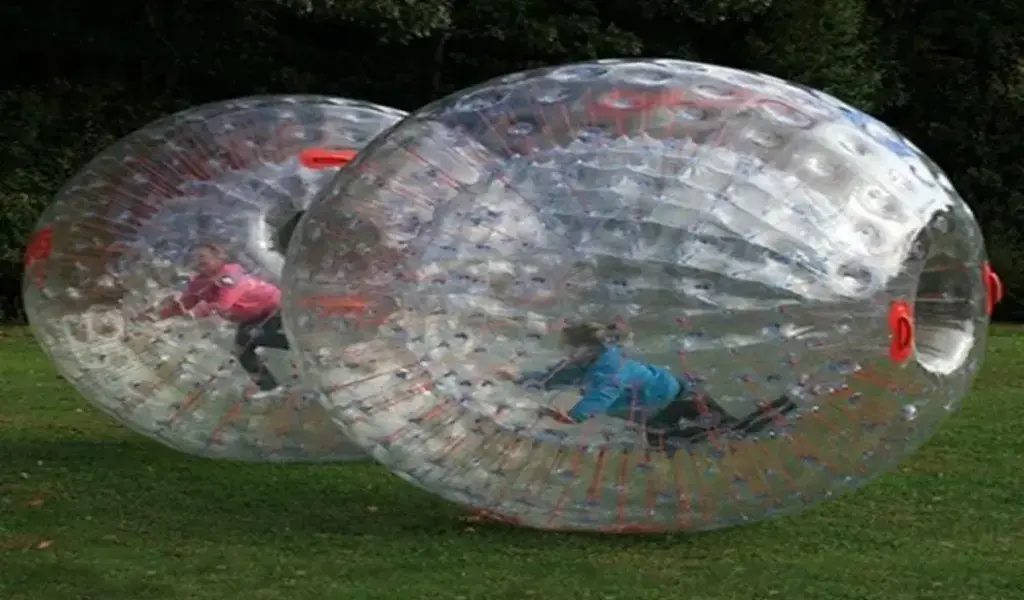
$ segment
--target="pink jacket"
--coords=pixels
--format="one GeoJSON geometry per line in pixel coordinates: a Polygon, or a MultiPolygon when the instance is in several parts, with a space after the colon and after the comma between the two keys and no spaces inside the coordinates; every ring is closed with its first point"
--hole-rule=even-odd
{"type": "Polygon", "coordinates": [[[237,264],[226,264],[216,275],[209,277],[197,275],[190,281],[178,302],[164,309],[161,313],[162,319],[191,312],[194,317],[201,318],[216,314],[229,321],[243,323],[265,319],[280,309],[281,293],[279,288],[268,282],[246,273],[242,266],[237,264]]]}

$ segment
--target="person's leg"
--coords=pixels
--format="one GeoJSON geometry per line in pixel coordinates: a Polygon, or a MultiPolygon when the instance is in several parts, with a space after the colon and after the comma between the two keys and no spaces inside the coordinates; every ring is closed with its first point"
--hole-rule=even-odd
{"type": "Polygon", "coordinates": [[[684,419],[692,424],[701,424],[711,427],[730,426],[735,420],[712,396],[694,389],[693,384],[681,380],[682,386],[678,396],[648,421],[649,426],[671,429],[680,427],[680,421],[684,419]]]}
{"type": "Polygon", "coordinates": [[[705,440],[712,430],[719,428],[731,429],[735,419],[727,412],[708,394],[692,392],[689,387],[685,387],[679,396],[663,409],[651,417],[646,424],[648,442],[651,447],[667,450],[674,442],[695,443],[705,440]]]}
{"type": "Polygon", "coordinates": [[[663,425],[668,424],[676,424],[681,420],[696,421],[711,418],[717,422],[730,419],[728,414],[712,397],[702,393],[692,393],[679,396],[653,417],[652,421],[663,425]]]}
{"type": "MultiPolygon", "coordinates": [[[[270,335],[265,334],[263,330],[265,322],[239,324],[235,339],[235,350],[240,366],[249,374],[253,381],[261,391],[269,391],[278,387],[278,382],[255,351],[257,347],[274,347],[281,348],[280,341],[276,336],[285,337],[280,333],[279,324],[277,331],[271,330],[270,335]]],[[[287,342],[285,338],[283,347],[287,349],[287,342]]]]}
{"type": "Polygon", "coordinates": [[[252,340],[252,344],[254,348],[262,347],[286,350],[290,348],[289,342],[283,330],[283,325],[280,313],[275,313],[260,325],[256,334],[252,340]]]}
{"type": "Polygon", "coordinates": [[[735,423],[731,428],[743,435],[750,435],[758,433],[769,427],[776,419],[783,417],[797,408],[796,403],[788,396],[784,395],[769,403],[756,409],[735,423]]]}
{"type": "Polygon", "coordinates": [[[692,393],[683,393],[663,409],[648,420],[646,437],[650,446],[664,450],[673,442],[696,443],[706,440],[714,429],[737,433],[742,436],[753,435],[766,429],[777,419],[788,414],[798,407],[789,396],[784,396],[756,409],[738,420],[727,412],[708,394],[692,393]],[[689,422],[684,425],[682,419],[689,422]]]}

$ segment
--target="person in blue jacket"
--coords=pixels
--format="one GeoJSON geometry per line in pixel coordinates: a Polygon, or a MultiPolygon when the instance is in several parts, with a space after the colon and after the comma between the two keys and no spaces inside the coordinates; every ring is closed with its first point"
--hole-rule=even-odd
{"type": "Polygon", "coordinates": [[[543,372],[526,373],[518,377],[507,371],[504,376],[523,386],[548,390],[571,387],[581,387],[581,399],[565,413],[552,409],[544,411],[547,415],[562,421],[580,423],[600,414],[646,424],[648,441],[654,446],[661,447],[669,440],[696,442],[705,439],[713,428],[735,431],[743,435],[755,434],[770,425],[774,416],[792,411],[796,406],[789,397],[784,396],[742,418],[736,418],[722,408],[713,398],[701,392],[693,378],[675,376],[670,370],[627,357],[620,343],[623,330],[621,326],[589,323],[569,326],[562,330],[562,343],[567,350],[567,358],[543,372]]]}

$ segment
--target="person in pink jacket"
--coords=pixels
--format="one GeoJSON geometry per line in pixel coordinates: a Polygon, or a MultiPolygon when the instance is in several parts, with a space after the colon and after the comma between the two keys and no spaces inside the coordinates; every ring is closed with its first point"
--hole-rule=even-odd
{"type": "Polygon", "coordinates": [[[289,349],[289,342],[283,330],[280,312],[281,292],[277,286],[248,273],[241,265],[229,261],[227,251],[219,245],[207,243],[196,247],[193,252],[193,262],[196,272],[179,298],[166,298],[159,313],[161,319],[183,316],[198,318],[218,316],[237,325],[235,340],[235,353],[241,366],[250,376],[261,392],[276,390],[279,384],[256,353],[258,347],[289,349]]]}

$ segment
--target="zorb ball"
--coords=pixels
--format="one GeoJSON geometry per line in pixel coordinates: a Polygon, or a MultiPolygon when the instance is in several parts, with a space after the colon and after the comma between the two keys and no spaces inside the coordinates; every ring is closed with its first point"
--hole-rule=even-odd
{"type": "Polygon", "coordinates": [[[983,240],[971,212],[933,162],[892,129],[831,96],[764,75],[676,60],[594,62],[515,74],[458,93],[418,111],[381,137],[333,180],[301,225],[284,271],[286,318],[304,370],[323,395],[330,416],[374,457],[416,485],[500,519],[536,528],[622,532],[712,529],[790,514],[857,487],[891,467],[925,441],[964,397],[981,361],[991,305],[998,298],[998,282],[987,268],[983,240]],[[360,321],[322,313],[326,299],[362,299],[374,315],[360,321]]]}
{"type": "MultiPolygon", "coordinates": [[[[66,184],[41,219],[26,253],[24,302],[37,339],[66,379],[103,411],[140,432],[184,452],[202,456],[257,461],[336,461],[363,456],[327,417],[315,391],[302,384],[280,331],[271,347],[254,347],[254,328],[241,329],[245,314],[231,314],[239,302],[260,310],[248,297],[247,286],[260,286],[270,307],[279,279],[289,228],[332,175],[373,137],[403,117],[400,111],[361,102],[318,96],[262,96],[205,105],[164,118],[133,133],[96,157],[66,184]],[[165,312],[189,286],[200,250],[219,255],[226,269],[191,287],[202,300],[185,315],[171,317],[165,312]],[[280,385],[265,392],[240,365],[240,359],[264,365],[280,385]]],[[[273,318],[260,314],[258,326],[273,318]]]]}

